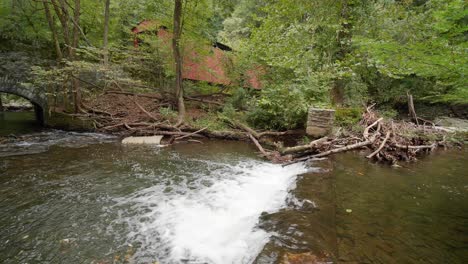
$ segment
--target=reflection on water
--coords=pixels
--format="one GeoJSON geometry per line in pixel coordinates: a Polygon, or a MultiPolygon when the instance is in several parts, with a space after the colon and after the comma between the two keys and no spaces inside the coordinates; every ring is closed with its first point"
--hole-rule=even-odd
{"type": "Polygon", "coordinates": [[[309,252],[322,257],[328,256],[336,263],[467,263],[468,257],[468,180],[467,167],[468,161],[467,150],[451,150],[437,153],[412,164],[405,164],[403,168],[393,168],[383,165],[369,163],[364,157],[354,153],[346,153],[315,164],[323,170],[298,177],[297,187],[292,193],[295,197],[288,208],[267,216],[263,225],[268,229],[278,233],[259,256],[257,263],[272,263],[272,260],[279,260],[285,252],[303,253],[309,252]],[[306,202],[304,206],[297,208],[297,201],[306,202]]]}
{"type": "Polygon", "coordinates": [[[337,207],[337,221],[339,244],[340,262],[379,263],[465,263],[468,259],[468,179],[467,166],[468,160],[467,151],[438,152],[418,163],[395,169],[369,164],[363,159],[349,154],[338,157],[334,163],[336,179],[337,207]],[[347,213],[346,209],[351,209],[352,213],[347,213]]]}
{"type": "Polygon", "coordinates": [[[35,115],[34,112],[0,112],[0,136],[7,136],[12,134],[16,135],[23,134],[40,131],[42,128],[35,119],[35,115]]]}

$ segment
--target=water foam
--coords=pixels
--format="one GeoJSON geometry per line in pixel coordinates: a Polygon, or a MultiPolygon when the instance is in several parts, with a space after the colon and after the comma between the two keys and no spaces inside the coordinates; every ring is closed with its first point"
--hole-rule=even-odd
{"type": "Polygon", "coordinates": [[[212,171],[207,175],[197,175],[197,177],[209,179],[213,182],[209,186],[200,183],[194,190],[190,188],[176,190],[170,194],[162,195],[163,186],[155,186],[141,191],[121,201],[132,206],[137,212],[135,216],[122,217],[122,220],[128,224],[131,231],[126,242],[139,244],[135,257],[136,262],[144,262],[158,260],[162,263],[192,263],[237,264],[251,263],[269,240],[270,234],[256,227],[260,216],[262,212],[274,212],[285,206],[285,200],[289,189],[294,183],[297,175],[306,171],[302,164],[298,164],[284,168],[278,165],[255,161],[246,161],[231,165],[225,164],[222,168],[212,171]]]}
{"type": "Polygon", "coordinates": [[[96,133],[87,133],[69,132],[58,130],[47,130],[49,131],[35,133],[24,135],[14,138],[10,138],[4,143],[0,143],[0,157],[17,156],[19,155],[36,154],[42,153],[48,151],[52,146],[56,146],[72,148],[78,148],[93,144],[113,142],[117,139],[114,136],[96,133]]]}

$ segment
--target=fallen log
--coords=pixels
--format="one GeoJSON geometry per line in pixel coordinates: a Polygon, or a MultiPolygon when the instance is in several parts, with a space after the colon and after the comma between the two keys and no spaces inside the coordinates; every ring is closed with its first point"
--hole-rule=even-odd
{"type": "Polygon", "coordinates": [[[245,131],[249,134],[253,135],[256,139],[260,138],[260,134],[259,133],[248,126],[242,123],[237,121],[233,121],[229,119],[226,119],[227,121],[235,127],[239,128],[245,131]]]}
{"type": "Polygon", "coordinates": [[[191,136],[199,138],[204,138],[206,137],[200,134],[195,134],[188,132],[170,131],[162,131],[158,130],[154,131],[142,130],[137,130],[137,134],[146,135],[150,134],[153,135],[158,135],[177,136],[191,136]]]}
{"type": "Polygon", "coordinates": [[[280,150],[281,155],[290,154],[306,151],[309,151],[313,149],[315,147],[327,141],[328,139],[328,137],[322,137],[322,138],[315,140],[306,145],[303,145],[285,148],[280,150]]]}
{"type": "Polygon", "coordinates": [[[159,122],[160,120],[155,117],[149,112],[140,105],[135,98],[133,100],[137,107],[149,117],[153,120],[159,122]]]}
{"type": "Polygon", "coordinates": [[[417,146],[407,145],[395,144],[395,145],[397,148],[406,149],[420,150],[421,149],[433,149],[437,147],[437,143],[434,142],[433,144],[429,145],[421,145],[417,146]]]}
{"type": "Polygon", "coordinates": [[[201,129],[191,133],[187,135],[176,138],[175,139],[175,140],[179,140],[192,136],[201,132],[207,129],[209,127],[205,127],[201,129]]]}
{"type": "Polygon", "coordinates": [[[390,136],[391,132],[389,131],[388,131],[384,139],[377,150],[376,150],[372,153],[365,157],[369,159],[373,157],[382,150],[390,136]]]}
{"type": "Polygon", "coordinates": [[[269,155],[271,154],[266,151],[265,150],[258,141],[252,134],[248,134],[249,137],[253,142],[262,154],[263,156],[267,157],[271,156],[269,155]]]}
{"type": "Polygon", "coordinates": [[[370,125],[366,127],[363,133],[363,136],[367,141],[369,137],[369,132],[370,128],[371,128],[380,123],[383,119],[384,118],[379,118],[379,119],[375,121],[375,122],[370,125]]]}
{"type": "Polygon", "coordinates": [[[324,152],[315,155],[309,156],[312,158],[318,158],[327,156],[333,154],[337,153],[351,150],[367,146],[372,144],[373,142],[373,140],[367,140],[362,142],[361,142],[343,147],[334,149],[324,152]]]}
{"type": "Polygon", "coordinates": [[[118,127],[126,125],[124,123],[120,123],[118,124],[112,125],[100,128],[102,130],[110,130],[118,127]]]}
{"type": "Polygon", "coordinates": [[[303,132],[295,130],[287,130],[289,131],[277,132],[273,131],[269,131],[259,132],[258,135],[260,138],[266,136],[282,136],[287,135],[302,134],[303,132]]]}

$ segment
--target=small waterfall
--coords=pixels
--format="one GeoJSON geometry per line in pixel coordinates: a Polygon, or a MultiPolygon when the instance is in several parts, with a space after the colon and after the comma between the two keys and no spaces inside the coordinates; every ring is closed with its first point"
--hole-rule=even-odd
{"type": "Polygon", "coordinates": [[[184,187],[176,189],[172,192],[163,194],[163,186],[156,186],[145,189],[122,199],[118,202],[134,209],[133,215],[123,216],[119,221],[128,225],[131,231],[128,236],[127,243],[138,244],[138,250],[134,256],[137,263],[153,262],[156,258],[162,263],[191,263],[236,264],[251,263],[269,240],[270,234],[257,227],[260,215],[264,212],[274,212],[285,206],[285,202],[289,189],[293,187],[297,176],[306,171],[303,165],[298,164],[284,168],[282,166],[259,161],[250,160],[239,162],[233,165],[225,164],[205,175],[196,175],[201,178],[196,187],[184,187]]]}

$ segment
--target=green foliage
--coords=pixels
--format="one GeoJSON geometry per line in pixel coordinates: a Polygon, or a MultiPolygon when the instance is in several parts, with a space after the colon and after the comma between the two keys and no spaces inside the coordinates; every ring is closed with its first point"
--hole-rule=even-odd
{"type": "Polygon", "coordinates": [[[232,94],[227,101],[227,105],[232,107],[233,110],[239,110],[244,111],[248,109],[249,105],[249,100],[251,97],[247,89],[239,87],[238,87],[232,94]]]}
{"type": "Polygon", "coordinates": [[[346,127],[351,127],[357,124],[361,120],[362,114],[362,109],[360,108],[337,108],[335,114],[335,124],[339,126],[346,127]]]}
{"type": "MultiPolygon", "coordinates": [[[[346,1],[324,0],[186,0],[184,6],[184,28],[181,43],[182,47],[203,55],[203,46],[218,40],[233,47],[236,52],[229,53],[227,73],[232,80],[240,80],[239,88],[233,91],[221,115],[247,120],[254,127],[266,129],[290,129],[304,126],[307,108],[311,106],[329,106],[331,102],[339,107],[355,107],[374,102],[391,106],[406,101],[406,93],[411,91],[416,101],[437,102],[449,104],[468,103],[468,47],[467,43],[468,15],[467,3],[463,0],[406,0],[402,1],[376,0],[346,1]],[[260,92],[246,89],[247,71],[259,68],[263,73],[259,76],[264,87],[260,92]]],[[[100,87],[118,86],[126,89],[152,91],[156,89],[163,93],[173,93],[174,71],[171,48],[153,35],[154,31],[139,35],[144,43],[136,51],[132,46],[133,37],[131,29],[143,20],[152,20],[171,29],[174,0],[112,0],[109,30],[110,65],[103,66],[101,61],[104,24],[104,1],[81,0],[80,24],[83,33],[74,60],[59,62],[57,66],[33,68],[36,83],[45,87],[69,83],[73,75],[100,87]]],[[[21,49],[26,44],[51,55],[55,53],[51,32],[44,13],[43,1],[7,0],[0,3],[0,46],[21,49]]],[[[205,83],[184,82],[187,94],[211,94],[219,91],[220,87],[205,83]]],[[[337,112],[337,123],[349,126],[356,121],[356,114],[348,111],[337,112]]],[[[63,29],[56,14],[52,11],[59,38],[60,48],[66,49],[63,29]]],[[[207,124],[220,117],[211,116],[198,122],[207,124]]],[[[162,113],[171,118],[175,112],[163,109],[162,113]]],[[[393,117],[397,114],[389,108],[384,114],[393,117]]],[[[98,88],[83,83],[88,92],[98,88]]]]}
{"type": "Polygon", "coordinates": [[[42,5],[40,2],[32,1],[2,0],[0,3],[0,41],[10,40],[12,44],[15,42],[31,44],[36,47],[44,47],[50,39],[50,35],[47,27],[47,23],[44,18],[44,14],[42,10],[42,5]]]}
{"type": "Polygon", "coordinates": [[[302,93],[299,89],[293,87],[290,89],[284,89],[281,87],[273,87],[275,86],[262,89],[260,97],[256,101],[254,107],[248,114],[247,119],[252,126],[264,129],[275,129],[279,130],[299,128],[304,126],[306,119],[308,104],[302,93]]]}
{"type": "Polygon", "coordinates": [[[191,125],[192,125],[197,128],[201,129],[206,127],[210,130],[222,131],[223,130],[228,130],[229,128],[225,122],[220,118],[218,114],[214,112],[211,112],[206,115],[193,121],[191,121],[191,125]]]}
{"type": "Polygon", "coordinates": [[[392,108],[388,107],[380,107],[377,111],[379,115],[388,119],[395,119],[398,115],[398,111],[392,108]]]}
{"type": "Polygon", "coordinates": [[[176,120],[177,116],[178,115],[176,111],[169,107],[161,107],[159,110],[161,116],[168,120],[176,120]]]}
{"type": "Polygon", "coordinates": [[[413,6],[405,2],[392,4],[378,3],[373,6],[373,16],[358,28],[367,34],[355,36],[354,40],[358,48],[356,53],[369,68],[377,70],[378,74],[390,79],[394,85],[385,90],[377,89],[380,94],[395,94],[394,90],[404,94],[403,90],[408,90],[419,95],[415,98],[420,98],[433,102],[444,102],[463,103],[468,102],[468,84],[466,76],[468,72],[468,57],[466,39],[467,26],[466,21],[468,14],[465,1],[461,0],[432,0],[421,6],[413,6]]]}
{"type": "Polygon", "coordinates": [[[208,95],[213,94],[219,92],[219,87],[208,83],[203,81],[198,82],[190,81],[184,81],[184,88],[187,94],[208,95]]]}

